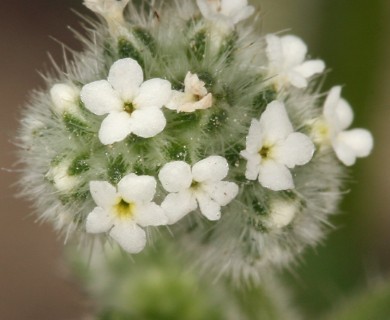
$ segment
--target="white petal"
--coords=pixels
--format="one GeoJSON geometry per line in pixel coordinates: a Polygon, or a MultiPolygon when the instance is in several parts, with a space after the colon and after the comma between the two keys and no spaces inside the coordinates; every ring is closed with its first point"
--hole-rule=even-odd
{"type": "Polygon", "coordinates": [[[315,149],[314,145],[311,140],[307,136],[303,134],[298,132],[294,132],[288,136],[286,140],[280,144],[274,147],[272,151],[272,156],[279,162],[284,164],[289,168],[293,168],[297,165],[303,165],[310,161],[314,153],[315,149]]]}
{"type": "Polygon", "coordinates": [[[218,181],[220,182],[206,184],[201,187],[203,187],[202,189],[207,192],[210,197],[219,204],[219,205],[224,206],[231,202],[237,195],[239,190],[238,185],[232,182],[222,181],[218,181]]]}
{"type": "Polygon", "coordinates": [[[215,201],[210,198],[206,193],[202,192],[198,192],[196,195],[197,201],[198,201],[200,210],[203,216],[205,216],[208,220],[213,221],[219,220],[221,216],[221,211],[220,213],[221,206],[215,201]]]}
{"type": "Polygon", "coordinates": [[[253,118],[250,126],[248,135],[246,138],[246,150],[250,153],[258,153],[261,148],[263,144],[263,132],[261,124],[260,126],[260,121],[254,119],[253,118]]]}
{"type": "Polygon", "coordinates": [[[300,73],[293,70],[287,73],[287,78],[291,85],[292,85],[297,88],[303,88],[307,87],[308,83],[308,82],[305,77],[303,77],[300,73]]]}
{"type": "Polygon", "coordinates": [[[259,174],[261,160],[261,156],[257,153],[253,154],[249,153],[245,150],[241,151],[240,155],[244,157],[247,161],[245,176],[247,180],[256,180],[259,174]]]}
{"type": "Polygon", "coordinates": [[[283,50],[281,40],[279,37],[272,34],[270,34],[266,36],[266,38],[267,46],[266,51],[268,59],[270,63],[276,66],[281,67],[283,62],[283,50]]]}
{"type": "Polygon", "coordinates": [[[373,148],[373,136],[368,130],[364,129],[356,128],[358,129],[354,129],[347,131],[345,131],[340,134],[339,138],[349,145],[355,152],[358,157],[364,157],[368,156],[371,152],[373,148]]]}
{"type": "Polygon", "coordinates": [[[167,108],[171,110],[177,110],[181,105],[183,100],[185,100],[186,94],[183,92],[173,90],[169,101],[168,102],[165,106],[167,108]]]}
{"type": "Polygon", "coordinates": [[[111,230],[110,236],[126,251],[133,254],[138,253],[143,250],[146,244],[146,235],[144,230],[138,226],[133,222],[125,222],[116,224],[111,230]]]}
{"type": "Polygon", "coordinates": [[[321,60],[309,60],[294,68],[294,72],[295,71],[301,74],[304,78],[308,78],[315,74],[321,73],[324,71],[325,67],[325,63],[321,60]]]}
{"type": "Polygon", "coordinates": [[[344,165],[348,166],[352,166],[356,161],[356,155],[353,149],[351,148],[341,140],[335,139],[336,140],[332,141],[332,146],[335,152],[337,157],[344,165]]]}
{"type": "Polygon", "coordinates": [[[293,128],[291,123],[288,117],[284,104],[278,101],[274,101],[268,104],[266,109],[263,113],[260,119],[260,125],[262,129],[264,137],[264,141],[275,143],[286,138],[289,134],[293,132],[293,128]]]}
{"type": "Polygon", "coordinates": [[[137,61],[133,59],[129,58],[124,58],[116,61],[111,67],[109,72],[108,81],[116,91],[118,91],[122,99],[127,102],[131,102],[139,92],[139,88],[143,80],[143,72],[141,67],[137,61]]]}
{"type": "Polygon", "coordinates": [[[165,190],[169,192],[179,192],[180,190],[187,189],[191,186],[192,180],[191,166],[182,161],[174,161],[168,163],[163,166],[158,175],[159,179],[161,182],[165,190]]]}
{"type": "Polygon", "coordinates": [[[251,15],[252,15],[254,11],[254,7],[250,6],[248,6],[248,4],[247,0],[234,0],[236,1],[228,0],[221,0],[221,6],[222,8],[221,13],[226,16],[230,17],[233,23],[235,24],[247,18],[251,15]]]}
{"type": "Polygon", "coordinates": [[[148,108],[140,110],[135,110],[131,115],[133,128],[132,126],[132,132],[137,135],[144,138],[149,138],[154,136],[158,134],[163,131],[166,125],[166,121],[165,117],[163,113],[160,109],[156,108],[148,108]]]}
{"type": "Polygon", "coordinates": [[[182,218],[187,214],[197,208],[197,203],[194,195],[190,192],[186,190],[178,193],[169,193],[162,203],[161,206],[165,213],[168,218],[168,224],[174,224],[182,218]]]}
{"type": "Polygon", "coordinates": [[[338,121],[338,130],[342,130],[346,129],[352,124],[354,116],[353,111],[351,107],[347,101],[342,98],[340,98],[337,105],[335,110],[337,119],[338,121]]]}
{"type": "Polygon", "coordinates": [[[131,132],[132,127],[131,123],[130,116],[127,112],[112,112],[103,120],[99,132],[99,139],[103,145],[108,145],[117,142],[121,141],[127,137],[131,132]]]}
{"type": "Polygon", "coordinates": [[[336,144],[334,144],[336,154],[343,163],[348,166],[353,165],[356,157],[364,157],[368,156],[371,152],[373,147],[373,138],[370,132],[364,129],[353,129],[351,130],[342,132],[338,135],[336,144]]]}
{"type": "Polygon", "coordinates": [[[159,226],[168,224],[168,219],[164,212],[163,208],[152,202],[151,203],[136,205],[136,214],[134,218],[137,224],[143,227],[150,226],[159,226]]]}
{"type": "Polygon", "coordinates": [[[283,53],[284,61],[284,66],[287,68],[294,67],[300,65],[304,61],[307,51],[307,47],[305,43],[299,38],[295,36],[291,35],[288,35],[281,37],[281,41],[283,53]]]}
{"type": "Polygon", "coordinates": [[[338,105],[340,101],[341,90],[341,86],[335,86],[333,87],[332,87],[328,94],[324,104],[324,109],[323,111],[325,118],[330,125],[338,125],[338,121],[336,111],[338,105]],[[334,122],[336,121],[337,123],[334,122]]]}
{"type": "Polygon", "coordinates": [[[117,194],[115,187],[113,186],[109,183],[105,181],[90,181],[89,186],[91,195],[95,202],[98,206],[108,210],[116,203],[118,195],[117,194]]]}
{"type": "Polygon", "coordinates": [[[154,177],[145,175],[141,176],[131,173],[122,178],[118,185],[118,191],[125,201],[131,203],[129,202],[141,203],[148,202],[152,201],[156,191],[156,181],[154,177]]]}
{"type": "Polygon", "coordinates": [[[209,5],[208,0],[197,0],[197,4],[200,10],[202,15],[206,18],[210,20],[210,19],[214,17],[212,16],[216,13],[214,11],[213,13],[211,6],[209,5]]]}
{"type": "Polygon", "coordinates": [[[198,75],[196,74],[192,74],[191,72],[187,72],[185,79],[184,78],[185,92],[188,93],[201,97],[203,97],[207,95],[207,90],[205,87],[205,83],[199,79],[198,75]]]}
{"type": "Polygon", "coordinates": [[[259,181],[261,185],[272,190],[277,191],[290,189],[294,188],[293,178],[288,168],[282,164],[275,162],[277,161],[268,160],[261,163],[259,175],[259,181]]]}
{"type": "Polygon", "coordinates": [[[100,207],[95,207],[93,211],[89,213],[89,214],[86,219],[86,229],[87,233],[101,233],[106,232],[112,227],[113,223],[113,218],[108,211],[107,211],[100,207]]]}
{"type": "Polygon", "coordinates": [[[221,11],[224,15],[230,16],[245,8],[246,7],[248,3],[247,0],[218,0],[219,3],[220,1],[221,11]]]}
{"type": "Polygon", "coordinates": [[[87,109],[93,113],[97,115],[103,115],[115,111],[123,111],[123,102],[118,94],[106,80],[100,80],[88,84],[83,87],[80,94],[81,99],[87,109]]]}
{"type": "Polygon", "coordinates": [[[220,156],[209,156],[209,157],[198,162],[193,166],[192,171],[193,179],[198,182],[209,181],[219,181],[223,179],[227,176],[229,169],[228,163],[226,159],[220,156]]]}
{"type": "Polygon", "coordinates": [[[60,113],[77,109],[77,102],[80,93],[78,89],[67,84],[59,83],[61,84],[56,84],[51,88],[50,92],[51,98],[55,107],[56,111],[60,113]]]}
{"type": "Polygon", "coordinates": [[[134,104],[135,104],[137,108],[141,109],[151,107],[155,107],[160,108],[166,104],[167,104],[171,97],[172,91],[170,82],[166,80],[156,78],[146,81],[141,85],[139,93],[134,100],[134,104]]]}
{"type": "Polygon", "coordinates": [[[207,109],[211,107],[213,103],[212,94],[210,93],[201,99],[201,100],[193,102],[186,102],[180,105],[177,109],[178,112],[193,112],[197,110],[202,110],[207,109]]]}
{"type": "Polygon", "coordinates": [[[237,12],[232,16],[231,17],[232,22],[235,24],[246,19],[252,15],[255,11],[255,8],[252,6],[248,6],[244,8],[243,8],[237,12]]]}

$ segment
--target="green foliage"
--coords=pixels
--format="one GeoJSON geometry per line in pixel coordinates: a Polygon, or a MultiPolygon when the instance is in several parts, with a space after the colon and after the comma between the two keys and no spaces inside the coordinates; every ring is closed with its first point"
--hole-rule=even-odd
{"type": "Polygon", "coordinates": [[[145,63],[141,53],[131,42],[123,38],[120,38],[118,42],[118,54],[119,58],[131,58],[135,60],[143,67],[145,66],[145,63]]]}
{"type": "Polygon", "coordinates": [[[128,167],[124,159],[123,155],[118,155],[117,157],[111,158],[108,161],[108,167],[107,171],[109,182],[114,185],[118,184],[118,183],[123,177],[126,174],[128,167]]]}
{"type": "Polygon", "coordinates": [[[202,70],[198,72],[197,73],[197,74],[200,80],[206,83],[205,84],[205,85],[209,92],[210,91],[211,91],[215,82],[215,80],[213,76],[210,72],[202,70]]]}
{"type": "Polygon", "coordinates": [[[84,172],[88,171],[90,168],[88,161],[89,157],[89,155],[87,154],[81,154],[74,159],[68,169],[68,174],[71,176],[75,175],[79,175],[84,172]]]}
{"type": "Polygon", "coordinates": [[[238,36],[237,32],[233,32],[224,40],[221,46],[219,54],[220,56],[224,56],[225,59],[227,64],[231,63],[234,58],[234,52],[236,49],[236,45],[238,38],[239,40],[239,34],[238,36]]]}
{"type": "Polygon", "coordinates": [[[201,30],[197,32],[196,33],[190,42],[190,53],[194,55],[199,61],[203,60],[205,57],[206,48],[207,34],[206,30],[201,30]]]}
{"type": "Polygon", "coordinates": [[[145,251],[137,256],[137,263],[132,262],[116,248],[106,249],[106,254],[95,252],[92,258],[92,265],[83,254],[72,250],[68,252],[74,270],[97,301],[100,309],[97,319],[102,320],[120,320],[124,319],[147,320],[179,320],[183,319],[190,320],[208,319],[213,320],[279,320],[284,319],[293,320],[297,319],[294,311],[285,303],[286,297],[286,292],[270,278],[259,287],[255,288],[245,287],[238,289],[228,281],[222,278],[218,281],[213,281],[210,274],[201,275],[199,271],[186,265],[186,261],[179,258],[175,251],[175,247],[160,243],[150,250],[145,251]],[[106,277],[101,277],[102,272],[106,277]]]}
{"type": "Polygon", "coordinates": [[[72,114],[66,112],[63,116],[63,120],[68,131],[76,136],[83,136],[91,132],[90,131],[90,130],[87,123],[76,116],[72,114]]]}
{"type": "Polygon", "coordinates": [[[335,309],[321,319],[325,320],[384,320],[390,318],[390,282],[389,280],[383,283],[380,283],[353,297],[347,298],[342,302],[338,304],[335,309]]]}
{"type": "Polygon", "coordinates": [[[157,47],[155,39],[152,36],[149,31],[143,28],[139,27],[135,27],[133,30],[133,32],[137,39],[139,39],[150,51],[153,55],[156,54],[157,47]]]}
{"type": "Polygon", "coordinates": [[[170,143],[166,150],[168,158],[173,161],[184,161],[188,163],[190,163],[191,162],[188,145],[177,141],[170,143]]]}
{"type": "Polygon", "coordinates": [[[207,132],[213,133],[213,132],[221,130],[226,122],[228,115],[227,111],[221,108],[221,109],[216,110],[210,117],[208,123],[207,123],[205,128],[207,132]]]}
{"type": "Polygon", "coordinates": [[[270,89],[267,89],[262,92],[258,93],[254,98],[253,101],[253,106],[254,108],[259,114],[264,111],[266,106],[271,102],[276,99],[276,93],[274,90],[270,89]]]}

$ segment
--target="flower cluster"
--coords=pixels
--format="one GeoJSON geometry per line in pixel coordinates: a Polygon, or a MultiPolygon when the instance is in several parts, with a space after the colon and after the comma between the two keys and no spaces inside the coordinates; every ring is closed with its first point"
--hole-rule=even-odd
{"type": "Polygon", "coordinates": [[[189,213],[197,208],[198,204],[203,215],[210,220],[219,220],[221,215],[220,209],[234,199],[238,191],[237,184],[230,182],[220,181],[228,175],[228,164],[224,158],[217,156],[211,156],[199,162],[193,166],[192,173],[189,165],[184,162],[171,162],[166,164],[159,173],[159,178],[165,190],[170,192],[160,206],[152,201],[156,191],[156,181],[154,177],[145,175],[141,176],[131,173],[122,178],[118,184],[117,189],[106,181],[90,181],[90,192],[97,206],[88,216],[86,220],[86,231],[90,233],[97,233],[108,232],[111,237],[120,244],[123,249],[130,253],[138,253],[143,249],[146,243],[146,234],[141,227],[166,225],[175,223],[189,213]]]}
{"type": "Polygon", "coordinates": [[[360,157],[366,157],[371,151],[374,139],[366,129],[347,129],[353,121],[353,110],[341,96],[341,87],[333,87],[325,99],[314,91],[316,81],[325,69],[324,61],[317,59],[308,60],[306,44],[296,36],[271,34],[261,38],[248,23],[256,10],[245,0],[186,0],[169,4],[157,1],[152,13],[146,5],[138,6],[127,0],[85,0],[86,6],[105,19],[106,23],[98,24],[85,52],[75,55],[75,61],[53,82],[50,76],[48,84],[49,90],[39,93],[26,110],[20,137],[26,167],[23,187],[35,200],[43,218],[54,222],[57,227],[80,234],[99,234],[115,241],[127,252],[137,253],[143,250],[155,227],[160,227],[158,236],[170,242],[172,232],[178,240],[177,245],[193,249],[197,257],[216,270],[225,264],[226,270],[240,274],[257,274],[262,267],[272,263],[284,265],[302,251],[305,246],[315,244],[323,235],[328,215],[335,212],[342,188],[343,165],[350,166],[360,157]],[[197,210],[199,215],[188,215],[197,210]]]}

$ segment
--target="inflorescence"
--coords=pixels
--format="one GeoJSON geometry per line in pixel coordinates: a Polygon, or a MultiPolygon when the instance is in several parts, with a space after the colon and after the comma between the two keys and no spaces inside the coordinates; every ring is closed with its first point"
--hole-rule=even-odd
{"type": "Polygon", "coordinates": [[[313,245],[322,238],[329,215],[336,211],[346,166],[353,165],[357,157],[366,157],[374,145],[371,134],[365,129],[346,130],[352,124],[353,112],[349,105],[341,96],[341,87],[333,87],[325,98],[319,92],[318,80],[325,69],[324,61],[307,59],[307,47],[299,37],[288,35],[260,35],[255,27],[255,8],[243,0],[216,0],[178,1],[173,5],[154,2],[138,7],[127,0],[85,0],[85,5],[102,18],[102,23],[91,22],[90,37],[83,39],[86,51],[74,54],[73,62],[67,62],[65,73],[47,77],[48,91],[37,92],[25,112],[19,137],[22,149],[21,158],[25,165],[22,185],[25,193],[34,199],[40,217],[53,223],[68,235],[77,234],[88,238],[111,239],[129,253],[137,253],[143,250],[149,238],[159,237],[173,241],[193,254],[207,268],[222,269],[244,277],[253,276],[261,266],[286,264],[307,245],[313,245]],[[166,236],[163,230],[169,230],[173,235],[166,236]]]}

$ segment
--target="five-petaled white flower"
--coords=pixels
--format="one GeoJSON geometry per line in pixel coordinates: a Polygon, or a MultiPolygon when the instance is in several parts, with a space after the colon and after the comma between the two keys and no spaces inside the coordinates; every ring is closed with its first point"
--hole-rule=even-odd
{"type": "Polygon", "coordinates": [[[271,34],[266,36],[267,47],[266,52],[269,62],[269,68],[268,72],[271,80],[279,91],[284,86],[290,84],[298,88],[305,88],[308,84],[308,79],[315,74],[322,73],[326,66],[322,60],[311,60],[305,61],[307,51],[307,47],[301,39],[295,36],[289,35],[280,37],[271,34]]]}
{"type": "Polygon", "coordinates": [[[172,92],[170,82],[157,78],[148,80],[143,83],[143,72],[138,62],[130,58],[117,60],[112,66],[109,71],[108,80],[95,81],[84,86],[81,91],[81,99],[88,110],[97,115],[109,114],[103,121],[99,133],[99,138],[102,143],[106,145],[123,140],[131,133],[144,138],[149,138],[155,136],[165,128],[166,122],[163,112],[159,109],[169,101],[172,92]]]}
{"type": "Polygon", "coordinates": [[[60,114],[69,113],[73,113],[73,114],[78,112],[78,103],[80,96],[80,90],[73,86],[63,83],[57,83],[50,89],[50,93],[53,104],[54,111],[60,114]]]}
{"type": "Polygon", "coordinates": [[[225,158],[218,156],[211,156],[196,163],[191,169],[190,165],[182,161],[176,161],[168,163],[163,167],[159,173],[159,178],[165,190],[170,192],[161,205],[169,219],[169,224],[173,224],[190,212],[194,210],[199,206],[201,213],[208,219],[212,221],[220,219],[221,215],[221,206],[225,206],[235,198],[238,192],[238,187],[235,183],[221,180],[227,176],[229,168],[225,158]]]}
{"type": "Polygon", "coordinates": [[[258,179],[261,184],[265,187],[277,191],[295,188],[291,173],[288,168],[293,168],[297,165],[303,165],[310,161],[315,150],[312,141],[305,135],[298,132],[294,132],[283,103],[276,101],[272,101],[267,107],[261,116],[259,121],[253,118],[246,141],[246,149],[241,151],[241,155],[248,161],[245,174],[247,179],[252,180],[258,179]]]}
{"type": "Polygon", "coordinates": [[[330,91],[324,104],[323,117],[313,122],[313,130],[314,140],[317,142],[323,142],[331,144],[339,160],[346,165],[350,166],[354,164],[357,157],[365,157],[369,155],[373,147],[373,138],[370,132],[367,130],[359,128],[350,130],[345,130],[352,124],[353,118],[353,112],[351,107],[346,100],[341,98],[341,86],[335,86],[330,91]]]}
{"type": "Polygon", "coordinates": [[[211,93],[209,93],[205,87],[205,83],[199,79],[198,75],[188,72],[185,78],[184,83],[185,87],[183,92],[177,91],[173,91],[171,99],[167,104],[166,107],[173,110],[177,110],[177,112],[193,112],[200,109],[206,109],[211,107],[213,102],[211,93]]]}
{"type": "Polygon", "coordinates": [[[206,19],[217,23],[218,24],[225,24],[232,28],[239,22],[246,19],[253,14],[255,10],[253,6],[248,6],[248,0],[197,0],[198,6],[202,14],[206,19]]]}
{"type": "Polygon", "coordinates": [[[118,185],[117,189],[109,183],[104,181],[90,181],[90,192],[97,206],[88,216],[86,220],[86,231],[89,233],[98,233],[109,232],[109,235],[125,250],[130,253],[138,253],[145,247],[146,241],[146,236],[145,232],[141,227],[167,225],[167,218],[160,206],[152,202],[156,189],[156,179],[150,176],[138,176],[135,174],[129,174],[122,178],[118,185]]]}
{"type": "Polygon", "coordinates": [[[114,21],[121,22],[123,21],[123,11],[127,4],[128,4],[129,0],[84,0],[84,5],[88,8],[94,12],[99,14],[105,18],[109,23],[114,21]]]}

